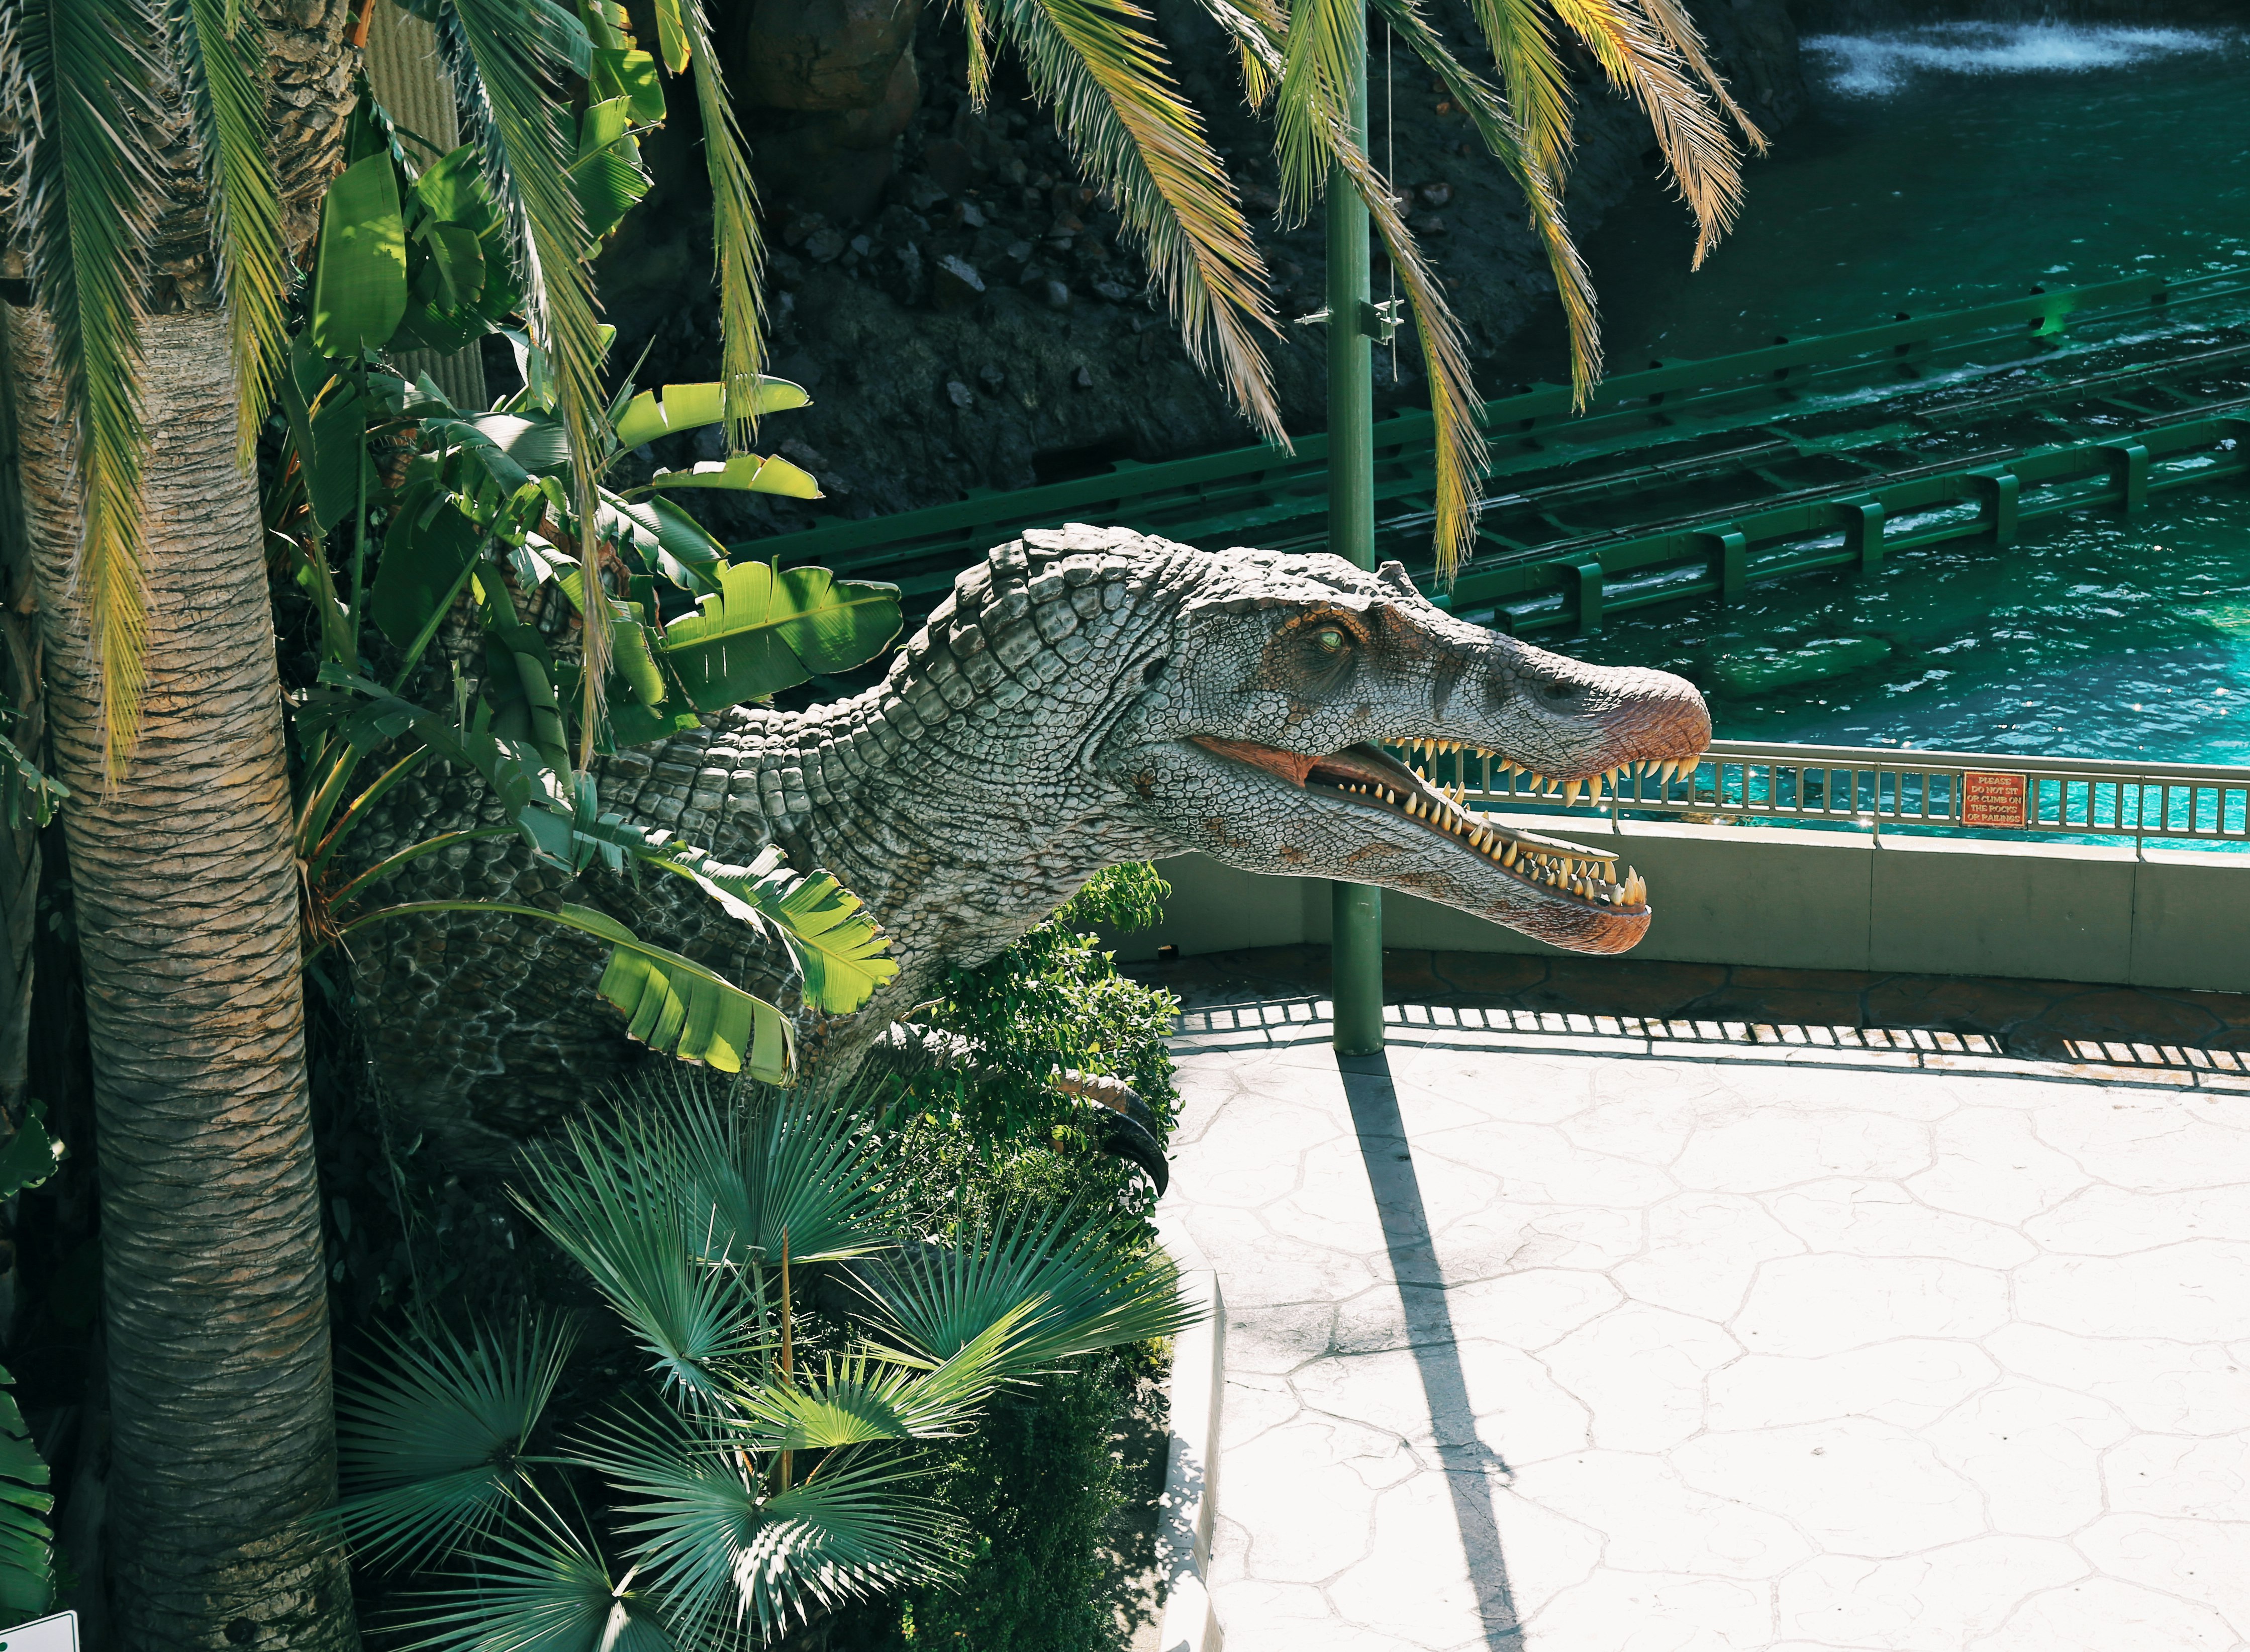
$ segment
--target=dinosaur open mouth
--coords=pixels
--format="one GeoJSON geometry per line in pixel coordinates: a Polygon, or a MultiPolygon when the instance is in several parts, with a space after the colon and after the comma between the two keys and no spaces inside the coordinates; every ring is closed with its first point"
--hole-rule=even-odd
{"type": "Polygon", "coordinates": [[[1619,878],[1616,859],[1572,844],[1536,837],[1481,817],[1376,747],[1363,743],[1327,756],[1301,754],[1243,742],[1196,735],[1193,743],[1218,755],[1255,766],[1301,787],[1330,792],[1354,805],[1388,813],[1446,836],[1485,856],[1497,869],[1540,892],[1603,909],[1633,914],[1646,912],[1646,883],[1631,867],[1619,878]]]}

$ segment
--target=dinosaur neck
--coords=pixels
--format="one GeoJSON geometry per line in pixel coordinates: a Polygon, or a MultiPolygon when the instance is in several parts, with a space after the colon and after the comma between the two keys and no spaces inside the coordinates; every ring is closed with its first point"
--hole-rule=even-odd
{"type": "Polygon", "coordinates": [[[902,974],[894,993],[914,992],[944,963],[977,963],[1011,943],[1103,867],[1169,852],[1170,847],[1095,770],[1094,754],[1169,658],[1179,603],[1172,585],[1192,581],[1204,557],[1184,548],[1157,560],[1122,554],[1141,542],[1112,531],[1073,527],[997,549],[986,564],[968,571],[896,658],[884,683],[852,699],[797,715],[739,709],[650,752],[626,752],[605,764],[602,800],[739,861],[775,841],[799,868],[825,867],[862,899],[893,937],[902,974]]]}

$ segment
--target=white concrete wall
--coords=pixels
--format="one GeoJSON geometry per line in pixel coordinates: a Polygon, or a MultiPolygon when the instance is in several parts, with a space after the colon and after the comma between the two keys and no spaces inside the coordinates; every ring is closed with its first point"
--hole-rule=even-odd
{"type": "MultiPolygon", "coordinates": [[[[2154,851],[2137,860],[2134,849],[1916,838],[1759,827],[1625,822],[1621,834],[1589,822],[1562,828],[1552,817],[1501,816],[1508,823],[1616,853],[1649,879],[1655,916],[1634,957],[1674,961],[2042,978],[2250,992],[2250,854],[2154,851]]],[[[1121,959],[1151,959],[1159,945],[1176,944],[1184,955],[1329,939],[1329,888],[1318,880],[1258,876],[1191,855],[1161,865],[1175,888],[1163,924],[1117,940],[1121,959]]],[[[1544,953],[1556,950],[1486,922],[1398,893],[1385,893],[1385,941],[1390,947],[1544,953]]]]}

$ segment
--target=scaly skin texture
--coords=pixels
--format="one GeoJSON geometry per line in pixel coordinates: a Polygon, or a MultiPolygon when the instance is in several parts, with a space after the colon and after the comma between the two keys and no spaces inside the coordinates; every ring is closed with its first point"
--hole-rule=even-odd
{"type": "MultiPolygon", "coordinates": [[[[980,964],[1017,939],[1103,867],[1196,851],[1253,872],[1338,877],[1415,893],[1578,950],[1621,951],[1646,931],[1646,904],[1576,896],[1509,870],[1434,793],[1367,748],[1370,743],[1438,738],[1490,749],[1557,780],[1701,752],[1710,727],[1693,687],[1664,673],[1584,666],[1452,619],[1422,598],[1396,563],[1370,574],[1331,556],[1199,550],[1123,531],[1074,526],[1002,545],[965,573],[875,690],[799,715],[737,709],[701,730],[597,764],[602,804],[740,861],[777,842],[798,867],[826,867],[864,900],[894,939],[901,975],[855,1017],[822,1018],[797,1006],[783,960],[689,891],[597,874],[574,883],[501,839],[414,863],[393,887],[399,901],[465,895],[598,907],[796,1010],[807,1070],[848,1063],[958,966],[980,964]],[[1401,809],[1353,785],[1389,786],[1401,809]]],[[[549,926],[465,917],[405,920],[364,932],[354,967],[395,1103],[463,1160],[493,1162],[572,1110],[634,1057],[616,1015],[595,997],[598,949],[549,926]]],[[[443,782],[399,787],[361,849],[370,859],[438,831],[500,821],[497,804],[443,782]]]]}

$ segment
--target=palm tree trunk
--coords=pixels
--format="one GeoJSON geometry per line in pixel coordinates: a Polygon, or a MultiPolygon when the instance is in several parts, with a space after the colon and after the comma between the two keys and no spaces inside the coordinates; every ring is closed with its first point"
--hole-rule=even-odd
{"type": "Polygon", "coordinates": [[[107,1518],[119,1642],[133,1651],[346,1649],[357,1643],[342,1553],[300,1524],[332,1497],[335,1469],[324,1261],[304,1052],[297,909],[280,689],[254,480],[235,465],[235,395],[224,316],[211,310],[155,315],[146,324],[148,462],[144,504],[152,619],[148,703],[141,741],[123,782],[104,790],[100,719],[86,632],[72,607],[71,569],[78,515],[43,319],[12,309],[26,519],[37,569],[53,754],[74,798],[65,812],[87,999],[102,1175],[104,1295],[114,1433],[107,1518]]]}

